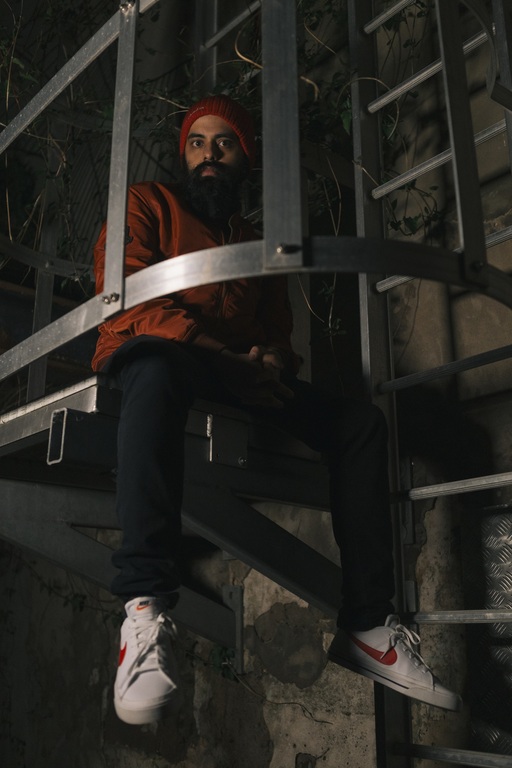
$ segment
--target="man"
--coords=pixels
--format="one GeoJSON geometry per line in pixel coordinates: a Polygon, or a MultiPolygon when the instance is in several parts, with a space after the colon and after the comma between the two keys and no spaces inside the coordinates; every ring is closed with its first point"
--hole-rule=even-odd
{"type": "MultiPolygon", "coordinates": [[[[391,602],[394,591],[391,525],[388,505],[387,432],[382,413],[373,405],[329,395],[296,378],[300,361],[290,345],[292,320],[284,275],[236,280],[184,290],[139,305],[102,324],[93,368],[117,374],[123,390],[118,442],[117,507],[123,534],[122,546],[112,559],[119,571],[111,590],[125,601],[126,617],[121,630],[121,650],[114,691],[115,708],[120,719],[133,724],[156,721],[177,698],[178,674],[172,650],[174,626],[170,616],[179,590],[180,514],[182,493],[184,429],[189,408],[197,397],[223,402],[271,416],[272,421],[326,455],[329,464],[333,532],[341,550],[343,602],[339,615],[339,629],[328,653],[331,660],[415,698],[449,709],[459,709],[460,697],[440,685],[417,652],[418,637],[400,624],[391,602]]],[[[185,114],[179,144],[184,174],[183,184],[140,183],[129,191],[126,254],[127,275],[167,258],[219,245],[257,239],[251,225],[240,216],[240,187],[255,161],[255,140],[252,120],[246,110],[224,95],[203,98],[185,114]]],[[[94,252],[98,293],[103,287],[105,233],[103,229],[94,252]]]]}

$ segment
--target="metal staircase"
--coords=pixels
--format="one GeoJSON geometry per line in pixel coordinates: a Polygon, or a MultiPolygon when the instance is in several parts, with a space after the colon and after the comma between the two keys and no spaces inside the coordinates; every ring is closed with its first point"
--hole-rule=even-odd
{"type": "MultiPolygon", "coordinates": [[[[510,109],[510,15],[505,2],[493,0],[494,31],[481,2],[466,0],[465,5],[483,21],[482,35],[465,43],[458,39],[458,2],[437,0],[436,9],[441,58],[381,96],[375,82],[378,75],[374,32],[414,0],[401,0],[375,16],[372,0],[348,0],[348,15],[351,69],[357,237],[303,237],[303,208],[300,190],[299,111],[295,4],[281,0],[254,1],[222,28],[217,25],[216,3],[197,2],[195,15],[205,24],[198,34],[197,67],[215,66],[215,47],[235,25],[260,11],[263,50],[264,240],[184,255],[124,279],[123,255],[129,159],[131,102],[138,16],[151,8],[156,0],[122,2],[118,11],[0,134],[2,153],[101,52],[118,40],[118,57],[109,190],[105,291],[45,326],[0,356],[0,382],[7,379],[125,308],[185,287],[238,277],[279,273],[316,274],[338,272],[359,273],[363,373],[366,389],[386,412],[396,446],[393,393],[402,388],[511,356],[511,346],[401,378],[394,378],[385,293],[392,287],[417,276],[480,292],[512,308],[512,276],[488,264],[485,248],[512,235],[506,231],[484,238],[475,145],[502,130],[511,141],[511,115],[484,135],[473,135],[467,97],[464,54],[485,42],[491,43],[490,95],[510,109]],[[379,111],[399,95],[442,72],[451,148],[390,182],[382,180],[379,111]],[[431,168],[452,162],[459,228],[459,246],[456,250],[387,238],[381,199],[431,168]]],[[[108,549],[79,530],[89,528],[115,527],[111,470],[115,464],[115,438],[118,397],[114,382],[97,377],[32,401],[0,417],[0,490],[5,501],[0,518],[0,535],[105,585],[111,578],[108,549]]],[[[247,562],[330,615],[335,615],[339,571],[331,562],[298,541],[255,511],[243,498],[266,498],[316,508],[327,506],[326,472],[316,455],[238,413],[201,402],[191,414],[187,430],[187,460],[194,471],[185,488],[184,518],[188,529],[247,562]],[[282,551],[295,554],[283,563],[282,551]]],[[[416,758],[473,766],[509,766],[510,756],[411,744],[408,704],[404,698],[375,686],[379,768],[406,768],[416,758]]],[[[236,650],[241,669],[242,595],[227,587],[221,602],[186,588],[177,618],[198,632],[236,650]]],[[[394,455],[393,497],[407,503],[418,499],[512,484],[512,472],[415,489],[399,487],[399,456],[394,455]]],[[[510,622],[512,610],[484,610],[423,613],[415,609],[409,619],[415,623],[510,622]]],[[[401,571],[400,525],[396,525],[399,609],[408,609],[401,571]]],[[[41,274],[69,269],[69,265],[41,258],[41,274]]],[[[37,300],[48,301],[44,280],[37,300]]],[[[32,396],[42,394],[34,384],[32,396]]]]}

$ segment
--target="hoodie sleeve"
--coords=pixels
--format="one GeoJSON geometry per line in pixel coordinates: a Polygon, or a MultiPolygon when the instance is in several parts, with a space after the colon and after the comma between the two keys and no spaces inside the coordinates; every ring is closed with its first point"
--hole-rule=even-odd
{"type": "MultiPolygon", "coordinates": [[[[225,345],[208,335],[200,317],[169,296],[163,296],[143,303],[123,312],[102,324],[99,328],[100,337],[92,364],[94,370],[100,370],[113,352],[125,341],[134,336],[150,335],[182,342],[192,343],[216,351],[221,351],[225,345]]],[[[169,234],[172,229],[171,215],[167,212],[158,210],[154,192],[145,195],[147,185],[143,183],[130,188],[128,198],[126,238],[125,275],[129,276],[146,267],[168,258],[160,249],[160,228],[165,225],[169,234]]],[[[104,223],[94,249],[94,265],[96,284],[96,293],[102,293],[104,282],[106,235],[106,225],[104,223]]]]}

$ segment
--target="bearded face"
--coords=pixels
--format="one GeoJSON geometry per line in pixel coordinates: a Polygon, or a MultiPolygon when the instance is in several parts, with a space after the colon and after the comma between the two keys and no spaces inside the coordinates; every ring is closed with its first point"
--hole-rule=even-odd
{"type": "Polygon", "coordinates": [[[240,209],[240,185],[249,173],[249,163],[236,133],[228,123],[216,115],[204,115],[196,120],[190,128],[186,141],[184,151],[185,192],[190,205],[200,217],[218,223],[226,223],[232,214],[240,209]]]}
{"type": "Polygon", "coordinates": [[[228,166],[216,161],[205,160],[191,170],[184,163],[184,187],[187,200],[195,212],[202,218],[218,223],[226,223],[232,215],[240,209],[240,188],[241,184],[248,174],[248,162],[244,155],[239,166],[228,166]]]}

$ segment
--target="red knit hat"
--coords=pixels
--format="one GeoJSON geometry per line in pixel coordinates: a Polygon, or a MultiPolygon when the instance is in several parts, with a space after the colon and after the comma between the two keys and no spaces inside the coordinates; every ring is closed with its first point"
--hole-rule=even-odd
{"type": "Polygon", "coordinates": [[[191,106],[185,115],[181,128],[179,152],[181,157],[183,157],[188,134],[192,125],[197,119],[206,115],[214,115],[220,117],[228,123],[237,135],[241,146],[248,159],[250,167],[254,165],[256,153],[255,132],[253,121],[248,111],[237,102],[224,94],[204,98],[191,106]]]}

